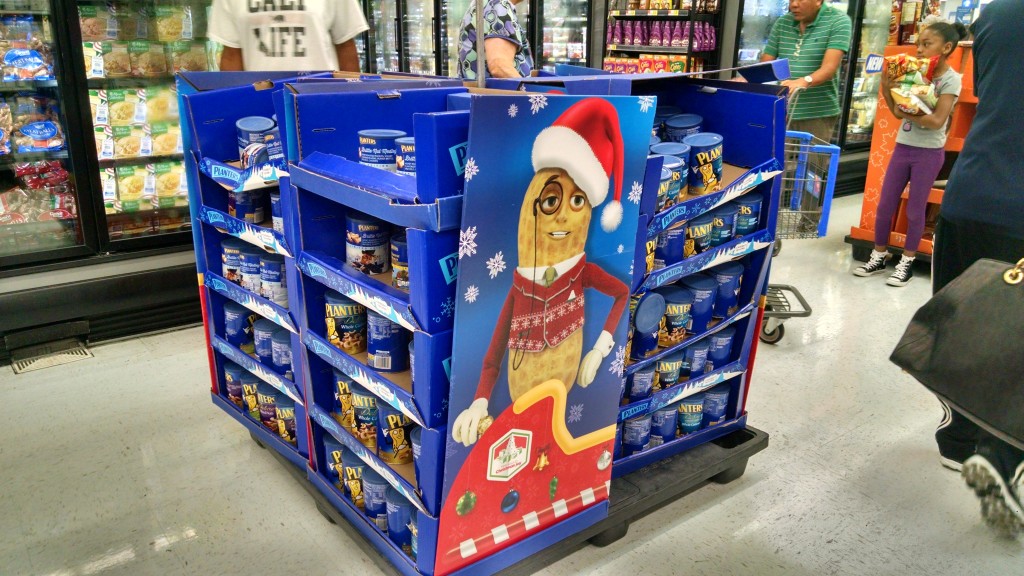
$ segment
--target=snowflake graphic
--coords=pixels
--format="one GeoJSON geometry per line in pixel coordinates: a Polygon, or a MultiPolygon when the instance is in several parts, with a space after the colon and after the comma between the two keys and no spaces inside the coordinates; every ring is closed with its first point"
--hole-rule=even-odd
{"type": "Polygon", "coordinates": [[[476,238],[477,234],[477,230],[476,226],[472,226],[464,230],[460,231],[459,248],[459,259],[472,256],[476,253],[477,249],[476,238]]]}
{"type": "Polygon", "coordinates": [[[615,356],[608,370],[621,378],[625,368],[625,346],[619,346],[615,352],[615,356]]]}
{"type": "Polygon", "coordinates": [[[471,181],[473,177],[479,173],[479,167],[475,164],[475,159],[471,158],[467,160],[465,167],[465,179],[467,182],[471,181]]]}
{"type": "Polygon", "coordinates": [[[467,289],[464,297],[467,303],[474,303],[479,295],[479,289],[474,285],[470,285],[467,289]]]}
{"type": "Polygon", "coordinates": [[[643,188],[640,182],[634,181],[628,196],[629,201],[633,202],[635,204],[639,204],[641,200],[643,188]]]}
{"type": "Polygon", "coordinates": [[[631,263],[630,268],[628,273],[630,277],[633,277],[634,273],[634,263],[631,263]]]}
{"type": "Polygon", "coordinates": [[[503,258],[503,252],[499,251],[491,258],[487,260],[486,264],[491,279],[495,278],[500,273],[506,269],[506,264],[503,258]]]}
{"type": "Polygon", "coordinates": [[[515,104],[511,104],[508,109],[508,113],[509,117],[514,118],[516,117],[518,112],[518,108],[515,104]]]}
{"type": "Polygon", "coordinates": [[[617,248],[617,252],[618,254],[622,254],[624,251],[624,246],[621,244],[619,244],[617,248]]]}
{"type": "Polygon", "coordinates": [[[575,404],[570,407],[569,415],[567,419],[569,423],[574,423],[579,422],[582,420],[584,405],[582,404],[575,404]]]}
{"type": "Polygon", "coordinates": [[[529,98],[531,109],[532,114],[536,115],[539,111],[547,106],[547,99],[546,95],[530,95],[529,98]]]}
{"type": "Polygon", "coordinates": [[[453,315],[455,307],[455,302],[453,298],[449,297],[442,303],[441,307],[442,315],[449,318],[453,315]]]}
{"type": "Polygon", "coordinates": [[[641,112],[648,112],[655,102],[655,96],[640,96],[639,101],[641,112]]]}

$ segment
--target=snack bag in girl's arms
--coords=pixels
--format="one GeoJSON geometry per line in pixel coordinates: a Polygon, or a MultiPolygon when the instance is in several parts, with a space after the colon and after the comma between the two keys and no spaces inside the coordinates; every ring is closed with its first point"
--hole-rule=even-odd
{"type": "Polygon", "coordinates": [[[897,84],[891,90],[894,102],[900,110],[909,114],[930,114],[937,104],[938,99],[932,83],[932,77],[939,57],[927,58],[916,58],[905,54],[885,56],[885,66],[884,73],[897,84]]]}

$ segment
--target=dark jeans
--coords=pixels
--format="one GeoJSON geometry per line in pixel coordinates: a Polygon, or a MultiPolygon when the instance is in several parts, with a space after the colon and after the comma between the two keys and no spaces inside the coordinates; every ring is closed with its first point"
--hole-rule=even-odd
{"type": "MultiPolygon", "coordinates": [[[[977,260],[986,258],[1015,263],[1024,256],[1024,238],[1010,234],[989,224],[979,222],[947,220],[940,215],[936,229],[932,265],[932,281],[933,293],[939,290],[958,276],[977,260]]],[[[954,410],[948,409],[948,415],[935,433],[940,452],[943,456],[961,461],[972,454],[978,442],[982,440],[1002,443],[983,430],[966,417],[954,410]]],[[[1024,407],[1007,407],[1016,410],[1024,409],[1024,407]]]]}

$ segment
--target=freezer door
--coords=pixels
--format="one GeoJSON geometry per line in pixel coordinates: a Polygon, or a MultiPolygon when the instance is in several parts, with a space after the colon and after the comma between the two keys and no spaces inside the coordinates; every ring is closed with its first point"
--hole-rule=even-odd
{"type": "Polygon", "coordinates": [[[739,34],[737,57],[737,66],[744,66],[758,62],[768,41],[771,29],[777,19],[788,12],[788,0],[746,0],[743,5],[743,12],[739,34]]]}
{"type": "Polygon", "coordinates": [[[398,0],[370,0],[370,11],[368,17],[373,35],[374,52],[375,58],[373,72],[400,71],[400,63],[398,33],[399,16],[398,11],[398,0]]]}
{"type": "Polygon", "coordinates": [[[447,66],[447,76],[457,77],[459,73],[458,65],[459,43],[459,36],[462,22],[470,6],[470,0],[442,0],[442,10],[443,14],[442,33],[443,49],[445,53],[445,59],[447,66]]]}
{"type": "Polygon", "coordinates": [[[875,120],[881,76],[877,74],[866,74],[867,57],[872,54],[882,55],[888,41],[891,4],[888,0],[866,0],[864,7],[864,17],[854,25],[859,27],[860,41],[851,60],[854,67],[850,90],[849,111],[845,132],[844,146],[848,145],[869,147],[875,120]]]}
{"type": "Polygon", "coordinates": [[[405,0],[402,19],[403,25],[402,29],[403,51],[403,71],[414,73],[434,75],[440,73],[436,68],[436,52],[434,44],[436,18],[434,0],[405,0]]]}
{"type": "Polygon", "coordinates": [[[93,254],[99,244],[94,232],[95,216],[82,198],[82,189],[87,187],[87,175],[69,153],[68,141],[81,133],[79,126],[69,128],[67,103],[68,74],[58,56],[60,52],[58,23],[66,29],[66,23],[57,21],[50,14],[48,0],[22,0],[0,2],[0,28],[4,35],[0,56],[3,62],[0,80],[0,271],[32,263],[93,254]]]}
{"type": "Polygon", "coordinates": [[[582,66],[587,66],[589,49],[589,27],[590,3],[586,0],[540,0],[538,4],[538,12],[535,17],[540,17],[541,45],[533,47],[538,60],[535,67],[553,72],[556,64],[564,63],[582,66]]]}

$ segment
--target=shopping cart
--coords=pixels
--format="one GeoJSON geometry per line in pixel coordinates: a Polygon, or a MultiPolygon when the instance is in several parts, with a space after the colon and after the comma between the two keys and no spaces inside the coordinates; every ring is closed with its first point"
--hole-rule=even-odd
{"type": "MultiPolygon", "coordinates": [[[[785,166],[781,179],[781,191],[773,256],[777,255],[781,249],[783,239],[798,239],[817,238],[826,235],[829,215],[839,160],[840,149],[805,132],[787,131],[785,146],[785,166]]],[[[790,318],[811,316],[812,309],[796,287],[783,284],[768,284],[764,317],[759,337],[761,341],[770,344],[778,343],[785,335],[783,323],[790,318]]],[[[794,104],[799,95],[799,90],[790,96],[790,107],[794,104]]]]}

